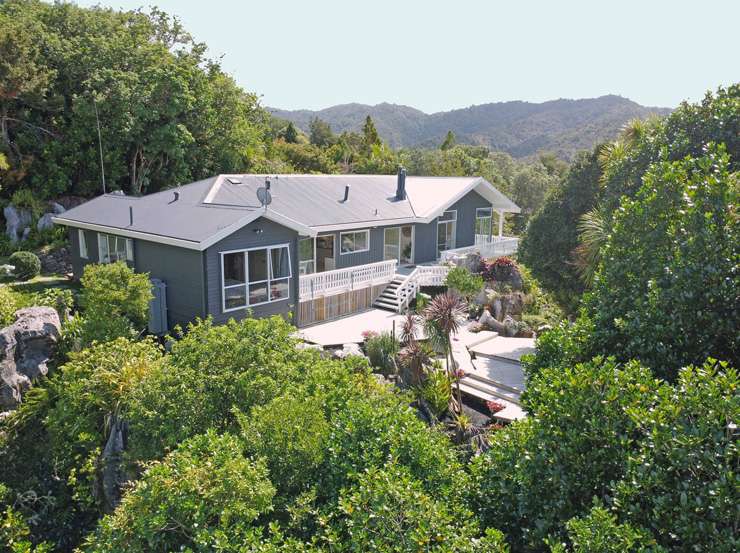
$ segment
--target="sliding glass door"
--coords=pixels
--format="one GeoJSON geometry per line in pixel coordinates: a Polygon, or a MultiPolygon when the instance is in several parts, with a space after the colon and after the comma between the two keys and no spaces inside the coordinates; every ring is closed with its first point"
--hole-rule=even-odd
{"type": "Polygon", "coordinates": [[[445,211],[442,216],[438,219],[437,238],[437,246],[438,254],[443,251],[453,249],[455,248],[456,240],[456,226],[457,210],[452,210],[450,211],[445,211]]]}
{"type": "Polygon", "coordinates": [[[407,224],[407,226],[388,228],[384,229],[384,260],[390,260],[395,259],[401,264],[413,264],[413,226],[407,224]]]}

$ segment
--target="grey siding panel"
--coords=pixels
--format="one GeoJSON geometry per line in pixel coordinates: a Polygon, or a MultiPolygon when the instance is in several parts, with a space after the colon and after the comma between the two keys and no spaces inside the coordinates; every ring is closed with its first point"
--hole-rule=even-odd
{"type": "Polygon", "coordinates": [[[166,291],[168,322],[170,328],[176,324],[183,325],[196,318],[205,316],[203,297],[204,278],[202,268],[202,252],[169,245],[134,239],[134,259],[136,272],[149,273],[150,277],[160,279],[166,283],[166,291]]]}
{"type": "Polygon", "coordinates": [[[77,279],[81,278],[86,264],[98,262],[97,231],[83,230],[86,237],[88,252],[88,259],[83,259],[80,255],[80,249],[78,229],[70,226],[68,230],[71,249],[71,260],[74,278],[77,279]]]}
{"type": "MultiPolygon", "coordinates": [[[[457,210],[456,241],[455,247],[459,248],[473,245],[475,240],[475,223],[476,209],[480,207],[491,207],[490,203],[476,192],[470,191],[447,210],[457,210]]],[[[415,242],[417,263],[423,263],[433,261],[437,258],[436,244],[437,236],[437,218],[428,224],[417,224],[415,242]]]]}
{"type": "Polygon", "coordinates": [[[290,297],[285,300],[252,307],[252,317],[263,317],[277,314],[284,315],[295,312],[298,294],[298,260],[297,247],[298,233],[293,230],[263,218],[260,218],[208,248],[205,252],[205,265],[207,305],[207,310],[216,323],[222,323],[231,318],[238,320],[249,317],[248,309],[231,311],[224,313],[222,309],[221,252],[227,251],[269,246],[286,243],[290,245],[292,277],[291,282],[290,297]],[[254,232],[262,229],[261,233],[254,232]]]}

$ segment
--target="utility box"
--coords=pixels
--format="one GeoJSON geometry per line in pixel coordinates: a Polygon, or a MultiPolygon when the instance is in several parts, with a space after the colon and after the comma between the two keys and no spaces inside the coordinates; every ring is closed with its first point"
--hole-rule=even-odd
{"type": "Polygon", "coordinates": [[[168,331],[167,316],[166,283],[158,279],[150,279],[152,286],[152,291],[153,297],[149,305],[149,318],[148,329],[151,334],[160,335],[165,335],[168,331]]]}

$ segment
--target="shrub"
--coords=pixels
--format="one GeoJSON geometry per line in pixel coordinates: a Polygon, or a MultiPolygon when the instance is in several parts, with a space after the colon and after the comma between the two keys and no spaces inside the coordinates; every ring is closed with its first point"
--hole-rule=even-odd
{"type": "Polygon", "coordinates": [[[439,363],[435,363],[438,365],[430,370],[424,383],[419,387],[418,392],[420,396],[427,402],[435,415],[439,417],[447,411],[451,399],[452,389],[450,380],[446,372],[439,363]]]}
{"type": "Polygon", "coordinates": [[[469,513],[457,505],[439,501],[425,491],[421,483],[415,479],[401,466],[392,463],[382,468],[371,468],[360,475],[354,485],[344,492],[339,501],[341,540],[350,552],[379,551],[391,551],[399,553],[436,552],[485,553],[503,553],[506,549],[501,532],[491,531],[481,538],[477,526],[469,513]]]}
{"type": "Polygon", "coordinates": [[[45,207],[44,202],[39,200],[32,190],[28,189],[17,189],[12,195],[10,201],[11,204],[18,209],[30,212],[33,218],[36,219],[44,213],[45,207]]]}
{"type": "Polygon", "coordinates": [[[15,319],[14,314],[16,310],[20,308],[20,303],[18,295],[7,285],[0,286],[0,327],[4,327],[13,323],[15,319]]]}
{"type": "Polygon", "coordinates": [[[479,275],[473,275],[469,270],[464,267],[455,267],[449,270],[445,279],[445,284],[448,288],[456,291],[468,301],[482,290],[484,285],[483,277],[479,275]]]}
{"type": "Polygon", "coordinates": [[[20,280],[26,281],[39,275],[41,270],[41,263],[38,257],[33,252],[23,251],[19,251],[12,254],[7,262],[15,267],[15,276],[20,280]]]}
{"type": "Polygon", "coordinates": [[[120,316],[126,318],[138,329],[144,328],[148,320],[149,303],[152,297],[151,286],[148,275],[136,273],[123,262],[119,262],[109,264],[90,264],[86,265],[81,281],[83,287],[80,300],[86,316],[92,313],[99,318],[110,316],[120,316]]]}
{"type": "Polygon", "coordinates": [[[399,341],[395,337],[392,332],[383,332],[373,336],[369,336],[364,343],[365,350],[369,359],[371,365],[375,368],[380,370],[383,374],[387,375],[395,373],[396,368],[395,361],[395,357],[399,351],[400,347],[399,341]]]}
{"type": "Polygon", "coordinates": [[[481,272],[485,281],[509,282],[514,275],[518,273],[518,268],[516,262],[510,258],[505,256],[501,256],[491,261],[483,261],[481,268],[481,272]]]}
{"type": "Polygon", "coordinates": [[[262,462],[244,457],[239,440],[230,435],[217,435],[213,430],[184,442],[162,461],[150,464],[139,482],[125,497],[113,515],[104,517],[97,532],[88,539],[86,551],[104,553],[162,551],[234,551],[258,540],[259,533],[252,525],[260,515],[270,512],[275,491],[268,478],[268,471],[262,462]]]}

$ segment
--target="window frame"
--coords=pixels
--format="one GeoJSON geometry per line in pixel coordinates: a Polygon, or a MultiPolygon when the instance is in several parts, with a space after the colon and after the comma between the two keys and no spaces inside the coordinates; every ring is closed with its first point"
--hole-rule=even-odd
{"type": "Polygon", "coordinates": [[[489,219],[487,236],[491,236],[493,231],[493,207],[476,207],[475,227],[475,231],[474,233],[477,237],[478,233],[478,221],[481,219],[489,219]],[[479,216],[479,212],[487,210],[488,215],[479,216]]]}
{"type": "Polygon", "coordinates": [[[437,256],[439,256],[442,251],[447,251],[456,248],[457,240],[457,209],[453,210],[445,210],[442,215],[437,218],[437,232],[435,237],[437,250],[437,256]],[[444,250],[439,249],[439,225],[448,225],[452,222],[452,248],[448,248],[444,250]],[[452,214],[452,218],[447,218],[448,214],[452,214]]]}
{"type": "Polygon", "coordinates": [[[358,230],[352,230],[340,232],[339,241],[339,251],[340,255],[350,255],[360,253],[368,252],[370,249],[370,229],[360,229],[358,230]],[[365,234],[366,238],[365,247],[364,249],[348,251],[346,252],[342,251],[343,249],[343,236],[351,234],[365,234]]]}
{"type": "Polygon", "coordinates": [[[126,237],[114,234],[99,232],[97,233],[98,251],[98,263],[105,264],[111,264],[119,261],[123,261],[126,263],[134,263],[134,256],[133,239],[126,237]],[[124,259],[119,258],[114,261],[110,260],[111,245],[110,238],[114,239],[116,247],[113,251],[124,251],[124,259]],[[105,242],[108,260],[104,260],[102,244],[103,239],[105,242]],[[123,241],[123,250],[117,250],[118,241],[123,241]]]}
{"type": "Polygon", "coordinates": [[[78,242],[80,258],[83,259],[89,260],[89,255],[86,236],[84,229],[78,229],[78,242]]]}
{"type": "Polygon", "coordinates": [[[291,250],[289,243],[284,243],[265,246],[261,246],[231,250],[219,252],[220,256],[221,274],[221,303],[222,313],[226,313],[240,310],[244,310],[257,306],[289,300],[291,297],[291,281],[293,277],[292,268],[291,250]],[[245,283],[225,286],[224,256],[230,254],[235,254],[237,253],[243,254],[245,283]],[[249,276],[249,265],[248,256],[250,251],[265,250],[267,259],[267,279],[251,282],[249,276]],[[272,250],[284,248],[287,250],[288,268],[288,276],[277,278],[272,278],[272,250]],[[244,287],[246,302],[244,306],[240,306],[229,308],[226,307],[226,289],[244,287]],[[250,303],[249,290],[250,285],[262,284],[267,283],[268,300],[262,302],[250,303]],[[271,286],[272,282],[280,282],[288,280],[288,290],[286,296],[276,299],[272,299],[272,291],[271,286]]]}
{"type": "Polygon", "coordinates": [[[316,273],[316,237],[299,237],[298,242],[298,255],[299,275],[305,275],[312,274],[316,273]],[[310,260],[301,260],[301,242],[310,240],[312,249],[312,256],[310,260]],[[311,264],[313,270],[308,271],[303,268],[307,266],[307,264],[311,264]]]}

